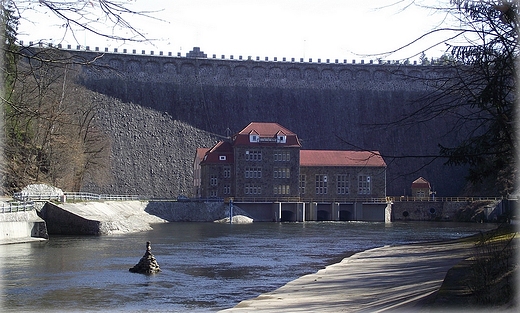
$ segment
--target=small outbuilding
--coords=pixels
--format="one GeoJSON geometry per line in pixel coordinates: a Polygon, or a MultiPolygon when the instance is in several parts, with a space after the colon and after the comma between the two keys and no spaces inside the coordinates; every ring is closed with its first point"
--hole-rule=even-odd
{"type": "Polygon", "coordinates": [[[430,196],[431,192],[431,186],[429,182],[425,179],[423,177],[419,177],[419,178],[412,182],[411,188],[413,197],[422,198],[427,198],[430,196]]]}

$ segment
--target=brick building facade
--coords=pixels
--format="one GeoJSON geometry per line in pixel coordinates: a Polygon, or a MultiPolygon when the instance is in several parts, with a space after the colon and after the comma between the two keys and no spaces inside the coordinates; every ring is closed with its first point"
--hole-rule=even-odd
{"type": "Polygon", "coordinates": [[[210,149],[198,148],[194,163],[194,192],[196,196],[204,198],[226,198],[230,197],[255,201],[305,200],[341,200],[365,198],[378,198],[386,196],[386,164],[377,151],[343,151],[321,150],[302,150],[300,142],[296,134],[276,123],[264,123],[252,122],[228,141],[221,141],[210,149]]]}

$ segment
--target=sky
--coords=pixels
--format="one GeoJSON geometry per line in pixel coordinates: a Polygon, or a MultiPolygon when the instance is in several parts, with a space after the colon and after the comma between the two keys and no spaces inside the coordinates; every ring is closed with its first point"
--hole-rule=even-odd
{"type": "MultiPolygon", "coordinates": [[[[442,37],[420,42],[407,49],[389,55],[384,53],[405,45],[430,30],[440,26],[444,16],[432,10],[414,6],[404,7],[413,0],[375,0],[369,1],[351,0],[163,0],[130,0],[120,2],[137,11],[148,11],[153,18],[127,17],[132,26],[149,38],[151,42],[131,42],[113,41],[82,31],[77,31],[75,37],[64,35],[63,21],[51,14],[35,1],[19,1],[35,3],[22,12],[24,17],[20,24],[18,38],[26,43],[42,41],[62,45],[98,47],[103,51],[105,47],[131,50],[161,51],[184,55],[195,47],[200,47],[210,58],[214,53],[217,57],[233,55],[235,59],[240,56],[279,58],[330,59],[367,60],[381,58],[386,60],[419,59],[418,54],[442,37]]],[[[125,35],[129,34],[127,30],[100,25],[102,31],[125,35]]],[[[428,57],[440,57],[446,48],[442,46],[425,52],[428,57]]],[[[422,0],[423,4],[438,4],[438,0],[422,0]]]]}

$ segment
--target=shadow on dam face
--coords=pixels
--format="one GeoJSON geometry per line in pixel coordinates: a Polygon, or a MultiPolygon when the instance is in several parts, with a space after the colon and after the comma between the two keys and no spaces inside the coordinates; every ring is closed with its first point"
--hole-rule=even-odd
{"type": "MultiPolygon", "coordinates": [[[[205,132],[225,136],[226,130],[237,131],[253,121],[273,121],[285,126],[301,138],[304,149],[348,150],[353,146],[379,151],[384,155],[414,155],[419,150],[424,154],[438,154],[438,144],[453,146],[458,140],[456,132],[449,132],[454,121],[449,118],[434,118],[423,123],[400,125],[395,122],[425,106],[424,95],[431,92],[422,80],[435,71],[442,71],[441,67],[416,66],[410,65],[274,62],[247,60],[227,60],[204,58],[165,57],[107,53],[95,62],[106,62],[119,70],[100,74],[94,71],[85,71],[81,76],[82,84],[92,90],[120,100],[123,104],[132,103],[165,114],[175,121],[205,132]]],[[[435,183],[437,192],[446,196],[457,195],[464,183],[465,168],[445,167],[441,159],[425,165],[430,159],[393,159],[387,170],[388,195],[401,195],[417,177],[417,170],[421,168],[421,175],[435,183]]],[[[123,147],[114,157],[124,160],[124,151],[131,151],[137,146],[144,146],[161,136],[185,138],[190,129],[181,129],[161,135],[157,133],[144,133],[136,140],[131,133],[119,133],[125,126],[125,113],[113,106],[107,106],[103,112],[113,121],[105,124],[107,133],[112,134],[114,145],[123,147]]],[[[158,167],[167,162],[166,157],[142,160],[143,166],[117,169],[120,185],[137,184],[132,177],[145,177],[150,180],[149,167],[158,167]]],[[[203,144],[194,140],[186,143],[169,164],[191,164],[194,151],[203,144]]],[[[173,172],[160,177],[161,181],[145,182],[150,185],[173,185],[173,190],[191,190],[192,177],[170,181],[173,172]]],[[[147,126],[155,123],[148,117],[135,116],[133,120],[147,120],[147,126]]],[[[156,197],[160,197],[168,191],[149,190],[156,197]]],[[[175,172],[191,173],[186,169],[176,168],[175,172]]],[[[106,191],[116,193],[122,190],[106,191]]],[[[160,114],[156,118],[165,118],[160,114]]]]}

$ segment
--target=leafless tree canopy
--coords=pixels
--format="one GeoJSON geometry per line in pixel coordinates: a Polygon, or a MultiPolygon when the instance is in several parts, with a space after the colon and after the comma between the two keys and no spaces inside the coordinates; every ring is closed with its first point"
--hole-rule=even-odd
{"type": "MultiPolygon", "coordinates": [[[[67,64],[60,66],[27,58],[18,62],[17,76],[7,116],[8,143],[6,149],[6,155],[8,166],[6,175],[9,188],[15,190],[29,183],[44,182],[70,190],[79,190],[85,175],[95,176],[106,169],[108,162],[109,143],[106,135],[95,125],[96,107],[89,97],[89,93],[83,87],[76,84],[75,80],[80,70],[79,66],[67,64]]],[[[41,53],[46,53],[45,58],[52,58],[51,53],[63,54],[58,51],[49,50],[41,53]]],[[[100,180],[107,178],[99,176],[100,180]]]]}
{"type": "Polygon", "coordinates": [[[45,182],[67,190],[79,190],[85,177],[100,184],[107,179],[110,145],[106,136],[96,125],[96,105],[91,98],[91,94],[75,82],[83,66],[91,66],[95,60],[88,60],[76,55],[52,49],[35,49],[17,46],[17,28],[19,21],[30,22],[27,17],[31,11],[46,12],[56,17],[62,24],[63,36],[72,35],[75,39],[77,31],[87,31],[106,38],[127,41],[147,41],[146,36],[128,22],[134,16],[153,18],[149,12],[138,12],[130,9],[131,1],[52,1],[36,0],[18,1],[6,0],[0,2],[2,25],[2,43],[1,48],[3,53],[2,76],[3,87],[2,100],[5,117],[5,156],[1,168],[5,192],[17,191],[28,184],[36,182],[45,182]]]}
{"type": "Polygon", "coordinates": [[[70,1],[64,0],[60,1],[32,0],[23,0],[14,2],[17,14],[23,19],[25,14],[31,11],[43,13],[48,13],[56,18],[63,30],[62,36],[72,35],[77,41],[77,32],[86,31],[101,37],[124,41],[134,41],[141,42],[151,40],[140,30],[134,27],[129,21],[137,16],[154,19],[153,13],[158,11],[136,11],[131,9],[132,0],[121,1],[91,0],[70,1]]]}

